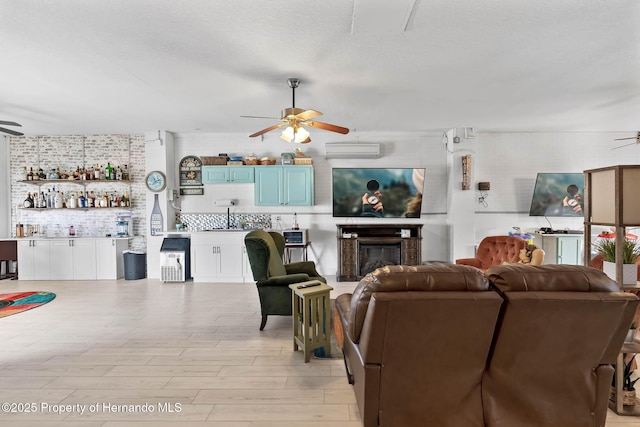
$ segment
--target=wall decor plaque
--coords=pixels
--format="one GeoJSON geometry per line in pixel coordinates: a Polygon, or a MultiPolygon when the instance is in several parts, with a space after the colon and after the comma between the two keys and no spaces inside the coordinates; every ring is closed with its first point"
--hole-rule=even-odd
{"type": "Polygon", "coordinates": [[[190,155],[192,156],[187,156],[182,159],[179,166],[180,172],[180,186],[202,186],[202,162],[200,158],[196,156],[190,155]]]}

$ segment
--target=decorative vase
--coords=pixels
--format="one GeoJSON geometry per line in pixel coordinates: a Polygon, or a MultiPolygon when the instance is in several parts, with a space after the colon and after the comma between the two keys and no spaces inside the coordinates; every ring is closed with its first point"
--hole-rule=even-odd
{"type": "Polygon", "coordinates": [[[631,406],[635,405],[636,401],[636,396],[635,389],[633,390],[623,390],[623,393],[622,402],[624,406],[631,406]]]}
{"type": "MultiPolygon", "coordinates": [[[[638,266],[635,264],[623,264],[623,285],[636,285],[637,281],[637,270],[638,266]]],[[[616,264],[612,262],[603,261],[603,270],[612,280],[616,280],[616,264]]]]}

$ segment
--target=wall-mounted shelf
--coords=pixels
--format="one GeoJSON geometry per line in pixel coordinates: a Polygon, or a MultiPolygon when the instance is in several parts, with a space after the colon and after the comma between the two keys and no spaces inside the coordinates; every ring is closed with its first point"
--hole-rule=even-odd
{"type": "Polygon", "coordinates": [[[36,208],[18,207],[17,209],[21,210],[30,211],[62,211],[66,212],[71,211],[91,211],[114,210],[131,210],[131,206],[127,207],[116,207],[84,208],[36,208]]]}
{"type": "Polygon", "coordinates": [[[132,182],[129,180],[67,180],[63,179],[51,180],[19,180],[16,182],[23,183],[33,185],[56,184],[66,184],[85,185],[89,185],[93,183],[116,183],[129,184],[132,182]]]}

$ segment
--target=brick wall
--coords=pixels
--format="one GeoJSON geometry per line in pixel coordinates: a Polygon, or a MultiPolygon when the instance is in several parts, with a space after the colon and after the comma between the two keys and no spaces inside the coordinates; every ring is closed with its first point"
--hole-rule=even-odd
{"type": "Polygon", "coordinates": [[[40,211],[20,208],[29,192],[40,191],[45,193],[54,188],[66,193],[83,191],[106,192],[115,191],[119,193],[129,191],[133,216],[133,232],[136,237],[129,243],[132,249],[144,250],[146,246],[147,217],[145,203],[145,154],[144,135],[63,135],[55,136],[10,137],[11,221],[11,229],[14,234],[16,223],[39,224],[42,236],[53,237],[67,236],[69,225],[74,225],[77,235],[91,237],[105,236],[110,233],[115,235],[117,209],[93,209],[89,210],[63,209],[40,211]],[[108,161],[115,166],[128,165],[131,183],[119,182],[107,183],[87,181],[82,185],[62,181],[43,184],[39,186],[21,182],[24,178],[24,168],[36,170],[42,168],[47,175],[53,167],[62,170],[72,171],[79,167],[101,165],[106,166],[108,161]]]}

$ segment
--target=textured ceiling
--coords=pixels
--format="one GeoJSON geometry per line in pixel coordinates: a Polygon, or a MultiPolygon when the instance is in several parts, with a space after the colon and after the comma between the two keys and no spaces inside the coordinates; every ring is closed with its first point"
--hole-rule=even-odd
{"type": "Polygon", "coordinates": [[[25,134],[138,133],[159,128],[177,132],[253,132],[272,124],[270,120],[239,118],[243,115],[280,116],[280,109],[291,106],[291,92],[285,80],[298,76],[302,82],[296,93],[296,106],[323,111],[322,121],[338,124],[359,132],[435,131],[456,127],[475,127],[479,132],[491,130],[570,131],[637,131],[640,127],[640,3],[636,0],[455,0],[417,0],[405,32],[353,33],[354,0],[120,0],[98,1],[74,0],[0,0],[0,59],[0,119],[21,122],[25,134]]]}

